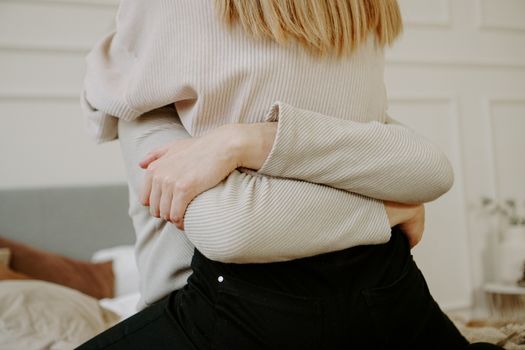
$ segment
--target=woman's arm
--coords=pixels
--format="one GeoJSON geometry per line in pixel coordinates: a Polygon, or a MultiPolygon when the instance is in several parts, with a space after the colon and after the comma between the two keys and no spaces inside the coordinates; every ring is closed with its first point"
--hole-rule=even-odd
{"type": "Polygon", "coordinates": [[[282,102],[276,102],[271,109],[265,121],[278,123],[275,136],[268,132],[256,131],[257,124],[236,124],[240,130],[238,138],[243,140],[245,152],[241,160],[242,167],[257,169],[257,173],[276,177],[297,179],[317,183],[379,199],[410,204],[428,202],[434,200],[449,190],[453,183],[453,170],[448,159],[440,149],[430,141],[390,118],[387,125],[377,122],[361,123],[337,118],[297,108],[282,102]],[[263,148],[254,146],[262,141],[250,136],[250,128],[260,135],[269,139],[275,138],[273,145],[267,157],[263,148]],[[260,163],[261,157],[266,157],[262,165],[260,163]]]}
{"type": "Polygon", "coordinates": [[[386,243],[390,238],[391,226],[382,201],[321,185],[290,179],[273,178],[264,176],[247,174],[234,170],[224,181],[195,197],[187,207],[184,219],[185,232],[194,245],[205,255],[211,259],[224,262],[247,263],[283,261],[335,251],[358,245],[386,243]]]}
{"type": "Polygon", "coordinates": [[[391,227],[402,224],[404,233],[408,236],[412,248],[422,238],[424,218],[420,216],[423,205],[411,206],[389,203],[326,186],[301,181],[246,174],[235,170],[220,184],[196,196],[187,208],[185,219],[185,231],[189,239],[204,255],[213,260],[232,263],[260,263],[284,261],[336,251],[358,245],[378,244],[387,242],[390,238],[391,227]]]}
{"type": "MultiPolygon", "coordinates": [[[[275,178],[259,174],[250,174],[235,170],[216,186],[196,196],[188,205],[184,219],[185,231],[178,230],[175,225],[168,224],[174,235],[183,234],[208,258],[224,262],[247,263],[282,261],[334,251],[362,244],[384,243],[390,239],[391,225],[384,202],[330,187],[298,180],[275,178]]],[[[176,140],[191,137],[180,123],[174,109],[162,109],[144,115],[133,121],[118,121],[124,123],[131,123],[127,128],[133,128],[135,136],[119,140],[127,149],[128,157],[126,161],[131,189],[138,194],[143,184],[145,171],[138,166],[139,162],[149,151],[162,145],[157,141],[156,134],[161,133],[165,135],[164,139],[176,140]]]]}

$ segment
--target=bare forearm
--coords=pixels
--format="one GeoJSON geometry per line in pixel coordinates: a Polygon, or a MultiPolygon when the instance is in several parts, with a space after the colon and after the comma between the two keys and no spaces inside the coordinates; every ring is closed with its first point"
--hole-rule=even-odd
{"type": "Polygon", "coordinates": [[[233,157],[237,160],[238,167],[242,167],[257,170],[261,168],[264,162],[268,157],[274,143],[277,129],[277,122],[265,122],[261,123],[249,123],[243,124],[239,123],[226,125],[225,128],[229,128],[231,135],[230,142],[227,147],[229,147],[233,157]]]}

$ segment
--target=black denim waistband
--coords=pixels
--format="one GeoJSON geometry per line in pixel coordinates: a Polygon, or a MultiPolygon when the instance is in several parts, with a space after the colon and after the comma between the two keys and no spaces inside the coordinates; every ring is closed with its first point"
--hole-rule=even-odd
{"type": "Polygon", "coordinates": [[[312,296],[325,296],[345,290],[355,290],[360,287],[367,288],[383,284],[394,276],[398,276],[412,259],[406,236],[398,229],[394,227],[390,241],[384,244],[358,246],[339,251],[283,262],[259,264],[236,264],[213,261],[209,259],[196,250],[192,262],[194,273],[193,279],[198,279],[211,287],[225,278],[232,278],[246,282],[259,287],[297,295],[312,296]]]}

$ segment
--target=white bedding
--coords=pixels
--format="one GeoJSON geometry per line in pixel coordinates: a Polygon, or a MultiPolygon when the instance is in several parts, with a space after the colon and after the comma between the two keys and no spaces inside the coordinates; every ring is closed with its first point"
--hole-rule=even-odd
{"type": "Polygon", "coordinates": [[[109,299],[103,299],[99,301],[100,306],[106,309],[111,311],[120,317],[121,321],[122,320],[131,316],[137,312],[137,305],[139,301],[140,295],[138,292],[124,295],[115,298],[109,299]]]}
{"type": "Polygon", "coordinates": [[[113,260],[113,267],[115,275],[115,298],[98,300],[72,289],[52,283],[37,280],[5,281],[0,282],[0,350],[65,350],[73,349],[87,340],[122,320],[136,313],[138,301],[140,296],[138,290],[138,272],[135,262],[132,246],[118,246],[98,251],[93,255],[92,261],[113,260]]]}
{"type": "Polygon", "coordinates": [[[134,255],[134,248],[130,245],[122,245],[100,250],[94,253],[91,260],[94,262],[101,262],[111,260],[113,261],[113,269],[115,276],[115,296],[119,297],[139,292],[139,274],[134,255]]]}
{"type": "Polygon", "coordinates": [[[119,321],[120,317],[114,313],[102,307],[97,300],[73,289],[47,282],[34,280],[2,281],[0,291],[0,348],[4,350],[35,350],[46,349],[61,350],[72,349],[119,321]]]}
{"type": "Polygon", "coordinates": [[[100,305],[105,308],[112,311],[124,319],[136,313],[140,296],[139,291],[139,275],[134,256],[134,246],[126,245],[124,246],[118,246],[105,249],[95,252],[92,258],[92,262],[97,262],[113,260],[113,269],[115,276],[115,298],[109,299],[104,299],[100,300],[100,305]]]}

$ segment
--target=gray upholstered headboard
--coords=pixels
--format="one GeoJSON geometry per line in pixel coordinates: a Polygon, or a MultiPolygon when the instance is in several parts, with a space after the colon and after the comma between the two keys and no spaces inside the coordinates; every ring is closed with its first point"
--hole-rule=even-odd
{"type": "Polygon", "coordinates": [[[89,259],[94,251],[102,248],[126,244],[133,244],[135,239],[132,223],[127,213],[128,207],[128,193],[127,186],[123,184],[106,186],[50,188],[9,190],[0,190],[0,235],[12,239],[46,250],[81,259],[89,259]]]}

